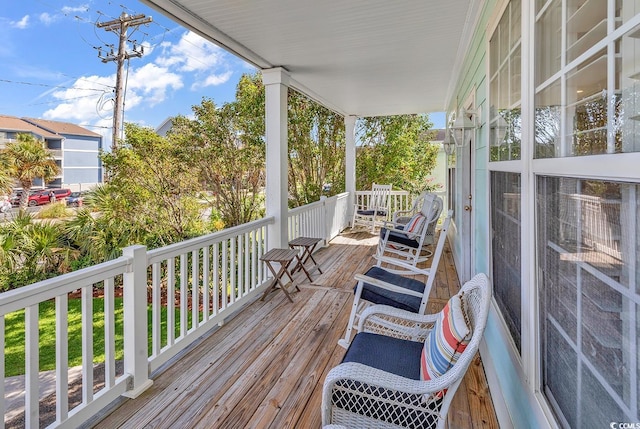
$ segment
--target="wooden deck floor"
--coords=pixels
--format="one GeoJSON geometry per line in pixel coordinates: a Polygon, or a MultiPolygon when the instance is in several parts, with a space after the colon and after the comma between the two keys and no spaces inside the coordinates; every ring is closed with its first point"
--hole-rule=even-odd
{"type": "MultiPolygon", "coordinates": [[[[325,274],[314,273],[314,282],[301,284],[301,291],[293,294],[294,303],[289,303],[283,293],[273,292],[263,302],[255,301],[206,338],[154,379],[154,385],[137,399],[125,401],[94,427],[104,428],[321,428],[320,410],[322,385],[327,372],[341,361],[345,350],[336,344],[346,326],[352,301],[353,275],[364,271],[374,263],[372,257],[377,239],[365,233],[340,235],[316,254],[325,274]]],[[[448,418],[449,428],[498,428],[482,364],[478,355],[455,396],[448,418]]],[[[430,312],[439,311],[450,295],[458,290],[459,286],[450,250],[445,248],[430,302],[430,312]]]]}

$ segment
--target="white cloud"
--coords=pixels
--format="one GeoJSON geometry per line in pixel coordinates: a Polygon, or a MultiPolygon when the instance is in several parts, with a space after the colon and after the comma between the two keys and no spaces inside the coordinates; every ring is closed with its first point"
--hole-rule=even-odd
{"type": "Polygon", "coordinates": [[[24,29],[28,27],[29,19],[29,15],[25,15],[21,20],[17,21],[11,21],[10,24],[12,27],[20,29],[24,29]]]}
{"type": "Polygon", "coordinates": [[[198,89],[203,87],[220,85],[226,83],[230,79],[234,72],[230,70],[220,74],[212,74],[207,77],[202,81],[197,82],[192,85],[192,89],[198,89]]]}
{"type": "Polygon", "coordinates": [[[75,15],[75,14],[83,12],[87,12],[89,7],[87,4],[86,4],[75,7],[67,6],[62,7],[59,13],[53,14],[46,12],[41,13],[38,17],[39,21],[48,26],[55,22],[56,22],[63,18],[63,16],[75,15]]]}
{"type": "Polygon", "coordinates": [[[83,123],[92,123],[102,118],[110,118],[113,104],[109,101],[112,97],[115,80],[114,76],[105,77],[95,76],[88,76],[77,79],[68,89],[54,91],[51,95],[54,98],[60,100],[60,104],[54,108],[48,110],[43,113],[44,118],[49,119],[83,123]]]}
{"type": "MultiPolygon", "coordinates": [[[[112,117],[115,80],[115,75],[105,77],[91,76],[78,78],[68,89],[52,91],[51,96],[61,101],[56,107],[43,112],[43,117],[49,119],[85,123],[93,123],[101,119],[112,117]]],[[[126,109],[128,110],[143,104],[153,106],[164,101],[169,90],[178,90],[184,86],[181,77],[165,68],[149,63],[137,69],[133,69],[129,72],[126,97],[126,109]]]]}
{"type": "Polygon", "coordinates": [[[89,8],[88,4],[84,4],[76,7],[66,6],[64,6],[61,10],[64,15],[67,15],[72,13],[81,12],[86,12],[89,8]]]}
{"type": "Polygon", "coordinates": [[[223,64],[225,52],[217,46],[207,41],[200,36],[193,32],[189,31],[182,35],[177,44],[171,44],[163,43],[162,45],[165,49],[166,57],[157,59],[157,64],[169,66],[178,65],[179,71],[188,72],[207,70],[219,65],[223,64]]]}
{"type": "Polygon", "coordinates": [[[165,67],[174,69],[179,72],[195,74],[195,81],[190,88],[194,90],[209,86],[219,85],[227,82],[233,74],[228,62],[228,57],[225,51],[193,32],[189,31],[182,35],[179,41],[175,44],[164,42],[160,45],[163,55],[156,60],[157,64],[165,67]]]}
{"type": "Polygon", "coordinates": [[[50,13],[44,12],[39,15],[39,19],[42,23],[46,25],[50,25],[52,23],[56,20],[56,17],[53,15],[48,14],[50,13]]]}
{"type": "Polygon", "coordinates": [[[177,90],[183,87],[182,79],[178,74],[170,72],[166,67],[159,67],[155,64],[149,63],[129,74],[127,98],[127,105],[129,108],[139,104],[143,101],[151,106],[155,105],[165,100],[167,91],[169,89],[177,90]]]}

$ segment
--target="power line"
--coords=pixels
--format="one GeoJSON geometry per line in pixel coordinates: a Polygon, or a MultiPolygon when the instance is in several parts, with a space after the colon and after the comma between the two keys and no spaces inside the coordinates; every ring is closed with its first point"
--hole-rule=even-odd
{"type": "Polygon", "coordinates": [[[4,109],[18,107],[27,107],[40,105],[44,105],[53,104],[69,101],[81,99],[86,98],[93,98],[97,96],[93,94],[92,95],[88,95],[70,98],[62,99],[58,99],[50,101],[38,103],[33,103],[20,105],[18,104],[13,104],[10,106],[3,106],[5,107],[0,106],[0,108],[4,109]]]}
{"type": "MultiPolygon", "coordinates": [[[[99,92],[104,92],[104,90],[100,89],[85,88],[71,87],[56,85],[52,85],[37,83],[19,81],[15,81],[4,79],[0,79],[0,82],[2,82],[14,84],[18,84],[31,86],[46,87],[51,88],[68,89],[99,92]]],[[[113,87],[108,87],[111,88],[113,87]]]]}

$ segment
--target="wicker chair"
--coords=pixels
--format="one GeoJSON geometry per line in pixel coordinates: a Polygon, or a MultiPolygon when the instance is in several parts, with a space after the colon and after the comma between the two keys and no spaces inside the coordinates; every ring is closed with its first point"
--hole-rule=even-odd
{"type": "MultiPolygon", "coordinates": [[[[421,211],[415,214],[406,224],[390,223],[385,223],[380,232],[380,239],[376,253],[379,267],[386,257],[386,262],[393,263],[394,260],[400,260],[414,266],[429,259],[434,253],[425,248],[435,243],[436,228],[444,205],[440,197],[429,198],[429,194],[425,199],[421,211]],[[416,219],[423,219],[420,230],[412,229],[416,223],[416,219]]],[[[449,226],[445,218],[446,228],[443,224],[443,231],[449,226]]],[[[451,212],[447,217],[450,221],[451,212]]],[[[404,273],[400,269],[399,273],[404,273]]]]}
{"type": "Polygon", "coordinates": [[[450,405],[458,387],[478,349],[486,324],[491,298],[491,286],[485,274],[478,274],[463,286],[458,294],[471,332],[469,342],[449,369],[441,375],[424,382],[420,376],[420,361],[423,344],[439,315],[421,315],[382,305],[370,306],[363,314],[360,321],[360,330],[346,354],[341,364],[331,369],[324,381],[322,403],[322,425],[334,424],[357,428],[419,428],[440,429],[444,427],[450,405]]]}
{"type": "Polygon", "coordinates": [[[373,183],[371,192],[367,199],[367,205],[360,205],[356,204],[351,225],[353,229],[358,225],[364,225],[371,228],[371,232],[374,233],[376,225],[380,224],[387,219],[389,212],[390,197],[392,185],[384,185],[373,183]]]}

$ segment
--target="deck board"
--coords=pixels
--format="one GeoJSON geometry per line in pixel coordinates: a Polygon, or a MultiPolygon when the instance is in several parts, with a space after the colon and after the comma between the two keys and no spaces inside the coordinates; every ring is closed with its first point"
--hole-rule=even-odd
{"type": "MultiPolygon", "coordinates": [[[[322,385],[328,371],[340,362],[345,350],[336,344],[344,333],[352,301],[353,275],[367,270],[372,265],[377,237],[364,233],[341,235],[314,255],[322,267],[323,274],[312,273],[313,280],[310,284],[303,273],[295,273],[301,290],[292,294],[295,303],[290,303],[282,292],[271,292],[264,301],[256,300],[179,357],[175,362],[153,375],[154,385],[139,398],[126,400],[101,421],[95,424],[96,428],[138,427],[169,428],[181,427],[204,428],[319,428],[321,424],[320,408],[322,385]]],[[[459,388],[449,413],[448,427],[456,429],[498,427],[481,360],[478,356],[474,361],[459,388]]],[[[443,255],[429,304],[429,312],[439,311],[450,295],[457,292],[459,284],[448,245],[443,255]]]]}

